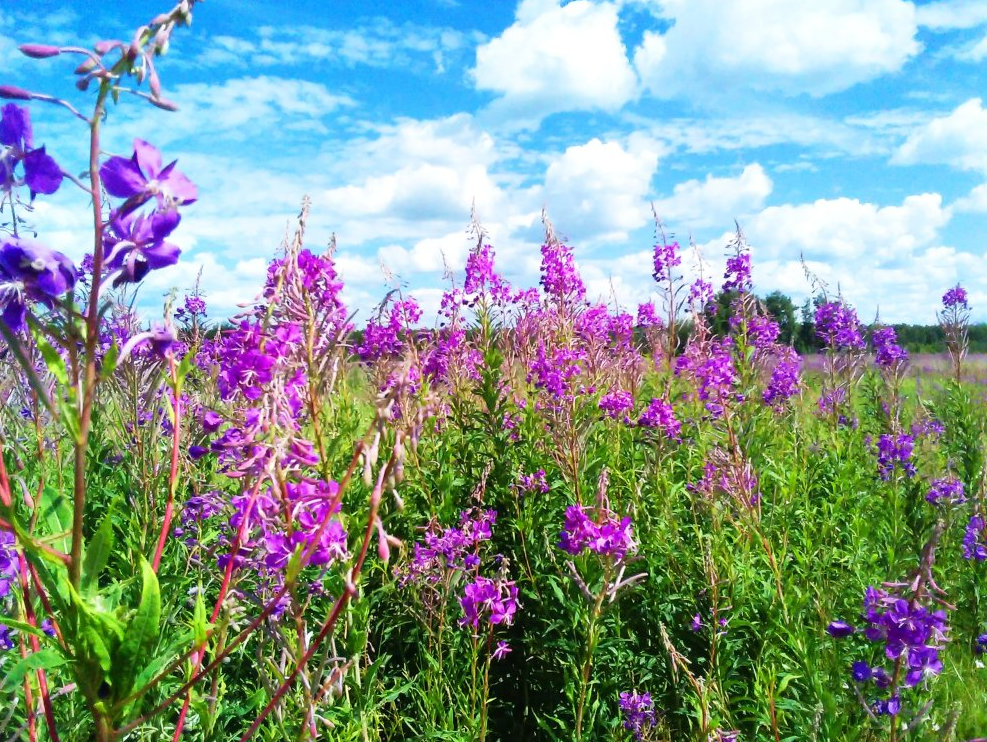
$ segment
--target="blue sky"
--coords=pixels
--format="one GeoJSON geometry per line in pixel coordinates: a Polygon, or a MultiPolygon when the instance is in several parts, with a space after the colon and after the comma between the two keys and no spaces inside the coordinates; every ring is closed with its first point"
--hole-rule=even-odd
{"type": "MultiPolygon", "coordinates": [[[[200,202],[189,208],[175,239],[185,250],[180,266],[154,274],[144,289],[144,303],[155,304],[170,286],[189,287],[198,271],[216,315],[252,298],[303,195],[312,197],[309,246],[317,251],[336,232],[347,300],[364,317],[396,280],[428,307],[437,306],[445,265],[461,271],[470,244],[466,231],[473,202],[509,279],[529,286],[537,282],[542,208],[573,247],[592,296],[630,307],[649,297],[654,209],[680,242],[695,241],[712,275],[722,274],[723,251],[736,218],[753,248],[757,291],[783,290],[798,300],[810,293],[799,258],[856,304],[865,320],[932,322],[940,294],[959,279],[969,288],[977,320],[987,317],[987,0],[826,0],[530,0],[486,3],[452,0],[284,2],[209,0],[196,7],[192,29],[179,29],[159,67],[166,95],[182,108],[170,115],[132,99],[111,112],[105,149],[126,155],[135,135],[157,144],[200,188],[200,202]]],[[[72,88],[73,59],[28,60],[17,55],[16,44],[32,41],[91,44],[100,38],[125,37],[168,5],[154,2],[7,0],[0,9],[0,80],[85,104],[87,96],[72,88]]],[[[85,197],[65,187],[55,198],[39,203],[33,218],[42,238],[75,258],[87,251],[85,197]]],[[[33,104],[36,135],[70,172],[84,169],[83,131],[60,111],[33,104]]]]}

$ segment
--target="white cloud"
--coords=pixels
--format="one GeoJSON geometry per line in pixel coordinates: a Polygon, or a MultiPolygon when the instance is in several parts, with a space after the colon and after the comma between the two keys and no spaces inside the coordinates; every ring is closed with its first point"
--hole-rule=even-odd
{"type": "Polygon", "coordinates": [[[637,80],[627,58],[626,51],[617,27],[618,19],[616,6],[610,2],[596,3],[585,0],[575,0],[561,8],[556,0],[525,0],[518,8],[515,22],[499,36],[478,48],[473,76],[477,89],[492,92],[500,96],[491,107],[489,114],[505,125],[536,125],[544,117],[555,112],[581,110],[616,111],[636,96],[637,80]]]}
{"type": "Polygon", "coordinates": [[[595,138],[585,144],[570,147],[548,167],[545,178],[545,205],[558,231],[576,241],[624,239],[628,232],[645,224],[651,218],[646,200],[650,192],[652,178],[657,167],[659,153],[656,144],[643,139],[632,139],[626,146],[614,141],[605,142],[595,138]]]}
{"type": "Polygon", "coordinates": [[[973,188],[968,195],[957,200],[951,205],[951,209],[955,212],[964,212],[987,213],[987,182],[973,188]]]}
{"type": "Polygon", "coordinates": [[[943,31],[972,28],[987,23],[987,0],[941,0],[916,6],[916,19],[919,25],[929,28],[934,31],[943,31]]]}
{"type": "Polygon", "coordinates": [[[927,124],[914,130],[894,154],[892,162],[898,164],[941,163],[964,169],[987,170],[987,113],[980,98],[973,98],[959,106],[947,116],[935,118],[927,124]]]}
{"type": "Polygon", "coordinates": [[[984,35],[981,39],[972,45],[962,50],[956,54],[956,58],[962,61],[974,63],[980,62],[987,58],[987,35],[984,35]]]}
{"type": "Polygon", "coordinates": [[[904,63],[920,51],[916,33],[915,6],[903,0],[830,0],[822,4],[781,0],[655,0],[663,16],[675,22],[663,36],[649,30],[635,53],[633,61],[645,87],[654,95],[662,98],[687,93],[720,93],[746,87],[789,94],[809,93],[816,96],[843,90],[863,81],[900,70],[904,63]]]}
{"type": "Polygon", "coordinates": [[[708,174],[705,180],[690,180],[674,186],[673,195],[655,202],[655,208],[660,218],[673,229],[705,227],[728,227],[732,219],[744,217],[763,208],[764,201],[772,191],[773,182],[760,165],[755,163],[744,168],[741,174],[735,177],[715,177],[708,174]]]}

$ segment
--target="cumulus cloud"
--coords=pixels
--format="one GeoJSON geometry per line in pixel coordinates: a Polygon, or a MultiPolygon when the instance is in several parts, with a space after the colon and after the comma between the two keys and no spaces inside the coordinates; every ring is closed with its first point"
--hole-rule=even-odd
{"type": "Polygon", "coordinates": [[[535,125],[547,115],[561,111],[592,110],[616,111],[636,96],[637,82],[618,29],[618,14],[615,4],[576,0],[560,7],[558,0],[524,0],[517,10],[515,22],[500,35],[477,48],[475,67],[472,72],[477,90],[493,92],[498,97],[487,113],[502,124],[535,125]]]}
{"type": "Polygon", "coordinates": [[[972,28],[987,23],[987,0],[938,0],[940,1],[921,4],[916,6],[916,19],[919,25],[934,31],[945,31],[972,28]]]}
{"type": "Polygon", "coordinates": [[[737,177],[716,177],[709,175],[703,180],[691,180],[675,185],[672,196],[655,201],[655,209],[663,221],[673,228],[724,227],[736,218],[742,218],[762,208],[767,197],[772,192],[773,182],[760,165],[756,163],[748,166],[737,177]]]}
{"type": "Polygon", "coordinates": [[[916,128],[894,154],[892,162],[898,164],[930,163],[951,165],[962,169],[987,170],[987,113],[980,98],[972,98],[947,115],[935,118],[923,126],[916,128]]]}
{"type": "Polygon", "coordinates": [[[612,240],[626,238],[628,232],[647,223],[650,214],[646,199],[651,189],[651,181],[658,164],[658,147],[651,141],[636,139],[625,145],[615,141],[605,141],[595,138],[584,144],[570,147],[549,165],[545,177],[545,205],[559,231],[574,240],[612,240]]]}
{"type": "Polygon", "coordinates": [[[969,194],[956,200],[950,207],[955,212],[987,213],[987,182],[973,188],[969,194]]]}
{"type": "Polygon", "coordinates": [[[759,91],[774,91],[790,94],[806,93],[817,96],[836,92],[884,74],[896,72],[922,49],[914,37],[917,30],[914,5],[904,0],[833,0],[823,3],[795,3],[783,0],[654,0],[660,14],[674,23],[666,33],[647,31],[634,54],[634,64],[645,88],[657,97],[670,97],[689,91],[710,92],[749,87],[759,91]]]}

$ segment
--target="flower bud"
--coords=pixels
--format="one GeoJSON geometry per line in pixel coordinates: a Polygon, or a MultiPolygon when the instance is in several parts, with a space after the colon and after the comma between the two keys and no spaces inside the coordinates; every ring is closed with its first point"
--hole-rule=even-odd
{"type": "Polygon", "coordinates": [[[37,59],[47,58],[57,56],[61,53],[59,48],[55,46],[40,44],[24,44],[19,46],[19,50],[26,56],[37,59]]]}
{"type": "Polygon", "coordinates": [[[32,94],[28,91],[18,87],[9,85],[0,85],[0,99],[25,100],[32,100],[32,94]]]}
{"type": "Polygon", "coordinates": [[[175,103],[169,100],[161,98],[153,98],[148,101],[153,105],[163,110],[174,112],[179,110],[179,106],[175,103]]]}
{"type": "Polygon", "coordinates": [[[97,63],[93,58],[88,58],[78,65],[74,71],[74,74],[79,75],[87,74],[95,69],[97,63]]]}
{"type": "Polygon", "coordinates": [[[94,48],[97,54],[102,55],[106,54],[114,49],[123,45],[123,42],[116,40],[104,40],[97,42],[94,48]]]}

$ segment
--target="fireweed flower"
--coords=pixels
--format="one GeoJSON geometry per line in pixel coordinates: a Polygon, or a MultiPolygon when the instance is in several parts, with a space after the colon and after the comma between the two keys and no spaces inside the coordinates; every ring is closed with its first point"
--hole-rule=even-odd
{"type": "Polygon", "coordinates": [[[890,435],[886,434],[880,436],[877,445],[878,466],[881,479],[889,481],[895,469],[899,469],[909,478],[915,476],[916,471],[912,458],[914,446],[914,440],[911,435],[903,434],[890,435]]]}
{"type": "Polygon", "coordinates": [[[21,182],[28,186],[32,199],[36,193],[51,194],[57,191],[63,179],[62,170],[52,157],[47,154],[44,147],[33,148],[33,136],[28,109],[12,103],[4,106],[0,115],[0,143],[4,148],[0,153],[0,190],[8,192],[21,182]],[[18,165],[23,165],[23,178],[19,180],[15,172],[18,165]]]}
{"type": "Polygon", "coordinates": [[[478,630],[480,622],[487,622],[491,625],[510,625],[517,610],[517,602],[518,590],[514,582],[503,579],[492,579],[477,575],[473,583],[466,585],[460,603],[465,615],[458,621],[462,627],[468,625],[478,630]]]}
{"type": "Polygon", "coordinates": [[[546,472],[542,468],[529,475],[521,475],[518,481],[517,488],[520,492],[528,494],[533,493],[547,494],[549,489],[546,472]]]}
{"type": "Polygon", "coordinates": [[[106,262],[107,269],[111,272],[119,272],[114,284],[140,282],[150,271],[177,264],[181,249],[165,240],[179,224],[180,216],[175,209],[148,214],[126,213],[113,212],[104,232],[108,252],[106,262]]]}
{"type": "Polygon", "coordinates": [[[697,388],[695,395],[705,403],[706,410],[714,417],[722,416],[726,402],[736,397],[734,389],[738,379],[732,356],[733,340],[729,336],[704,342],[690,342],[685,351],[676,361],[675,374],[691,376],[694,380],[697,388]]]}
{"type": "Polygon", "coordinates": [[[662,431],[669,440],[680,441],[681,424],[675,417],[673,408],[665,399],[653,398],[638,418],[637,425],[642,428],[655,429],[662,431]]]}
{"type": "Polygon", "coordinates": [[[491,655],[494,660],[501,660],[512,651],[507,642],[503,640],[497,642],[497,646],[493,651],[491,655]]]}
{"type": "Polygon", "coordinates": [[[645,328],[656,327],[661,327],[663,324],[662,320],[658,317],[656,308],[653,302],[646,302],[638,305],[636,317],[637,326],[645,328]]]}
{"type": "Polygon", "coordinates": [[[956,308],[969,309],[967,291],[958,283],[955,287],[951,288],[943,295],[942,300],[943,306],[948,309],[951,308],[956,308]]]}
{"type": "Polygon", "coordinates": [[[572,249],[560,243],[550,243],[542,246],[541,251],[542,255],[540,283],[545,294],[561,303],[580,302],[585,298],[586,292],[585,286],[576,268],[572,249]]]}
{"type": "Polygon", "coordinates": [[[653,264],[654,268],[652,276],[657,283],[666,283],[672,281],[672,269],[681,264],[681,257],[679,253],[679,245],[676,241],[670,243],[663,241],[654,245],[653,254],[653,264]]]}
{"type": "Polygon", "coordinates": [[[979,655],[987,653],[987,633],[979,635],[975,640],[974,647],[974,653],[979,655]]]}
{"type": "Polygon", "coordinates": [[[743,251],[727,259],[724,277],[725,281],[722,288],[724,292],[735,291],[741,293],[748,293],[752,290],[751,267],[751,257],[749,252],[743,251]]]}
{"type": "Polygon", "coordinates": [[[605,416],[612,419],[617,419],[622,417],[625,421],[629,421],[627,414],[633,407],[634,401],[630,392],[619,390],[615,390],[603,396],[599,401],[598,406],[605,416]]]}
{"type": "Polygon", "coordinates": [[[987,560],[987,544],[984,537],[985,520],[977,515],[973,515],[970,519],[967,524],[962,544],[962,550],[964,558],[968,560],[983,561],[987,560]]]}
{"type": "Polygon", "coordinates": [[[155,147],[140,139],[134,139],[134,152],[131,158],[111,157],[100,167],[100,174],[104,187],[111,196],[127,199],[131,206],[130,211],[155,197],[160,208],[168,209],[193,203],[197,200],[197,188],[181,173],[175,170],[177,160],[162,168],[161,154],[155,147]]]}
{"type": "Polygon", "coordinates": [[[828,347],[834,350],[862,350],[865,345],[860,329],[860,323],[854,310],[841,302],[827,302],[818,306],[815,317],[815,324],[818,337],[825,342],[828,347]]]}
{"type": "Polygon", "coordinates": [[[657,715],[654,707],[654,703],[649,693],[640,693],[634,692],[621,692],[619,696],[619,705],[624,718],[623,725],[624,729],[631,732],[636,740],[642,740],[644,733],[657,723],[657,715]]]}
{"type": "Polygon", "coordinates": [[[450,527],[443,529],[435,522],[430,525],[423,541],[415,544],[411,562],[397,569],[396,574],[402,587],[412,583],[423,584],[437,584],[448,570],[463,571],[478,568],[480,561],[478,554],[480,545],[490,540],[497,515],[495,510],[472,509],[461,513],[458,527],[450,527]]]}
{"type": "MultiPolygon", "coordinates": [[[[939,654],[947,640],[947,616],[944,610],[931,610],[916,599],[907,599],[896,593],[869,586],[866,590],[861,618],[865,625],[860,631],[843,622],[832,622],[827,630],[833,637],[844,638],[856,633],[862,634],[866,640],[880,646],[885,657],[896,663],[895,678],[900,677],[904,686],[910,688],[917,686],[925,679],[941,674],[943,667],[939,654]]],[[[878,689],[885,689],[891,685],[891,677],[885,668],[870,666],[862,662],[855,662],[850,672],[857,683],[873,682],[878,689]]],[[[879,715],[896,715],[901,709],[900,698],[895,690],[891,697],[874,701],[872,708],[879,715]]]]}
{"type": "Polygon", "coordinates": [[[897,336],[893,327],[885,327],[875,331],[873,335],[873,345],[875,353],[875,363],[882,368],[892,368],[904,364],[908,358],[907,352],[897,344],[897,336]]]}
{"type": "Polygon", "coordinates": [[[61,253],[52,250],[31,238],[7,237],[0,246],[0,307],[2,311],[2,320],[14,331],[22,329],[29,302],[34,301],[51,308],[57,299],[75,287],[77,272],[71,261],[61,253]]]}
{"type": "Polygon", "coordinates": [[[962,481],[952,478],[933,480],[930,484],[929,490],[926,495],[926,499],[929,503],[936,504],[946,503],[954,505],[963,504],[966,500],[964,488],[962,481]]]}
{"type": "Polygon", "coordinates": [[[630,517],[620,518],[607,507],[587,507],[573,505],[566,508],[564,525],[560,537],[559,548],[572,555],[578,555],[585,550],[620,561],[629,553],[636,550],[636,544],[633,538],[630,517]],[[591,513],[596,520],[590,518],[591,513]]]}
{"type": "Polygon", "coordinates": [[[786,402],[798,393],[801,383],[800,373],[802,361],[798,354],[790,347],[783,347],[778,352],[778,359],[771,373],[771,377],[762,395],[763,402],[777,411],[781,410],[786,402]]]}
{"type": "Polygon", "coordinates": [[[693,311],[700,314],[706,311],[712,305],[714,297],[713,284],[698,278],[690,287],[688,298],[688,304],[693,307],[693,311]]]}

